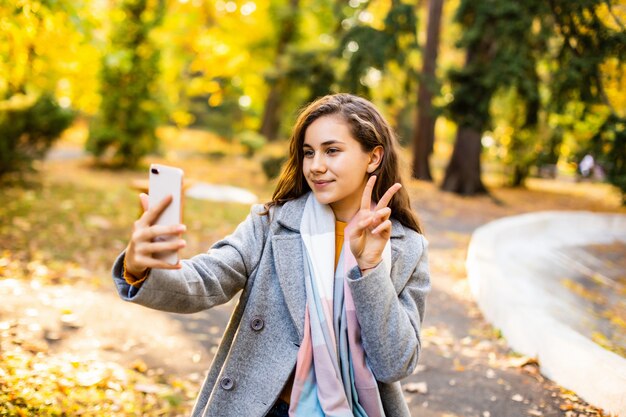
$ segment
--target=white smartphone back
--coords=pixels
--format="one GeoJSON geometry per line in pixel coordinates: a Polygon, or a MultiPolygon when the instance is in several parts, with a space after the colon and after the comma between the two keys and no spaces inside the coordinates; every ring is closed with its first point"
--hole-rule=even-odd
{"type": "MultiPolygon", "coordinates": [[[[155,206],[168,195],[172,195],[173,199],[167,208],[160,215],[155,224],[162,225],[174,225],[182,223],[182,194],[183,170],[178,168],[157,164],[150,165],[149,184],[149,208],[155,206]]],[[[154,258],[163,260],[170,264],[174,265],[178,263],[178,251],[168,251],[153,254],[154,258]]],[[[179,239],[179,235],[163,235],[155,238],[154,241],[167,241],[179,239]]]]}

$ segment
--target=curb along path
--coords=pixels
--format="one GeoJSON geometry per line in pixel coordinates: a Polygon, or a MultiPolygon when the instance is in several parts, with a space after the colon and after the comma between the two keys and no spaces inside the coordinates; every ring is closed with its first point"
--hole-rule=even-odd
{"type": "MultiPolygon", "coordinates": [[[[575,264],[571,261],[558,266],[554,259],[559,252],[568,248],[594,244],[610,244],[616,241],[626,242],[626,216],[617,214],[596,214],[588,212],[538,212],[500,219],[479,228],[472,237],[468,257],[468,269],[470,285],[485,316],[502,331],[512,346],[521,352],[540,359],[543,373],[607,410],[626,417],[626,359],[597,345],[590,337],[592,330],[586,330],[584,324],[596,321],[589,312],[593,310],[594,301],[576,297],[562,283],[564,277],[576,277],[575,264]]],[[[603,284],[586,282],[587,291],[598,293],[603,284]]],[[[607,278],[608,283],[618,284],[607,278]]],[[[617,288],[618,294],[624,289],[617,288]]],[[[601,305],[606,303],[603,296],[601,305]]]]}

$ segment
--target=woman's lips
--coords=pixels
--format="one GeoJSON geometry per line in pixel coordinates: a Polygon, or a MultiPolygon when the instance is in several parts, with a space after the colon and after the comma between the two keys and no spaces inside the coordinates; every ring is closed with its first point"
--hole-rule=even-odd
{"type": "Polygon", "coordinates": [[[328,180],[330,181],[313,181],[314,187],[317,189],[322,189],[329,185],[332,181],[328,180]]]}

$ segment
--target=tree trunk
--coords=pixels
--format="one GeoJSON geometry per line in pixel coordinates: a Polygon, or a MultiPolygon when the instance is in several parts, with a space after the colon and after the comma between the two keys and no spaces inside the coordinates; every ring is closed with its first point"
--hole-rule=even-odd
{"type": "Polygon", "coordinates": [[[471,127],[459,127],[457,134],[452,157],[446,171],[444,181],[441,188],[446,191],[449,191],[464,195],[472,195],[487,192],[481,180],[480,158],[481,152],[481,132],[471,127]]]}
{"type": "Polygon", "coordinates": [[[412,177],[418,179],[432,181],[432,176],[430,171],[429,158],[433,151],[434,141],[434,131],[436,119],[433,114],[432,103],[433,88],[436,84],[435,72],[439,41],[443,0],[430,0],[427,34],[422,75],[419,85],[418,94],[418,106],[415,131],[413,141],[413,164],[412,177]]]}
{"type": "Polygon", "coordinates": [[[270,141],[277,139],[280,125],[279,114],[281,103],[281,98],[284,94],[285,84],[282,79],[285,65],[284,64],[287,48],[294,39],[297,31],[297,14],[299,7],[299,0],[290,0],[289,5],[289,12],[282,22],[277,44],[276,54],[274,67],[276,71],[276,79],[273,80],[267,97],[265,103],[261,126],[258,132],[263,135],[270,141]]]}
{"type": "Polygon", "coordinates": [[[280,98],[279,83],[277,79],[272,85],[269,93],[265,101],[264,110],[261,127],[258,131],[270,141],[272,141],[276,139],[278,135],[279,127],[278,111],[280,103],[280,98]]]}
{"type": "Polygon", "coordinates": [[[528,167],[522,165],[518,163],[514,165],[514,169],[510,184],[511,187],[519,187],[523,186],[526,178],[528,177],[529,171],[528,167]]]}

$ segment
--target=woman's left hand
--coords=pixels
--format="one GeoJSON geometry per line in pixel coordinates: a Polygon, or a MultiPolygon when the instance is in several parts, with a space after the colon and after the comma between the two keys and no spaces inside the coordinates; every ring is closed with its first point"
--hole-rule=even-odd
{"type": "Polygon", "coordinates": [[[372,193],[376,180],[376,176],[371,176],[368,181],[363,192],[360,209],[357,213],[354,222],[355,225],[350,234],[350,248],[361,270],[373,268],[381,262],[383,250],[391,234],[391,221],[389,220],[391,213],[391,209],[387,207],[393,196],[403,185],[397,183],[390,187],[382,197],[373,210],[371,199],[372,193]]]}

